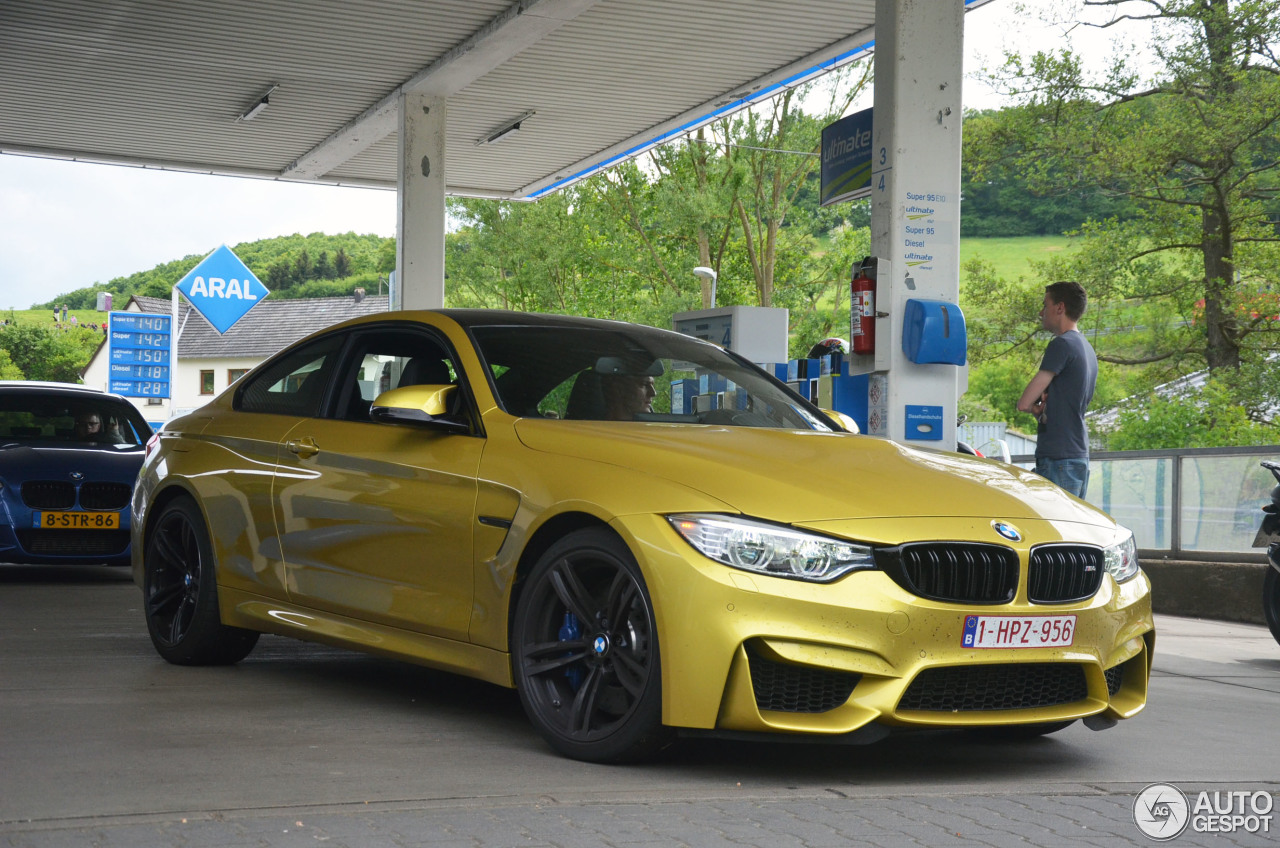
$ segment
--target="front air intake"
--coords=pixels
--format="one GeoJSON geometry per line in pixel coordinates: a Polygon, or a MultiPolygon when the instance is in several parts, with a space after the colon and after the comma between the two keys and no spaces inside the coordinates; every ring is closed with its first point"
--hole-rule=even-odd
{"type": "Polygon", "coordinates": [[[856,673],[836,671],[768,660],[748,647],[747,652],[753,689],[758,709],[798,713],[816,713],[825,712],[840,706],[848,700],[861,677],[856,673]]]}
{"type": "Polygon", "coordinates": [[[130,531],[125,529],[111,530],[83,529],[19,529],[14,532],[22,548],[30,554],[46,556],[113,557],[122,554],[130,543],[130,531]]]}
{"type": "Polygon", "coordinates": [[[1072,703],[1085,699],[1089,693],[1083,666],[1072,663],[1019,663],[1013,664],[951,666],[925,669],[914,679],[899,703],[898,710],[946,712],[971,712],[1033,709],[1072,703]]]}

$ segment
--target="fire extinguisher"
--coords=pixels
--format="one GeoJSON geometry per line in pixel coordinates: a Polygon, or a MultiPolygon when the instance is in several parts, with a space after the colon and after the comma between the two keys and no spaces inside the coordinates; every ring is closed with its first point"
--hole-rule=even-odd
{"type": "Polygon", "coordinates": [[[873,354],[875,350],[876,284],[875,277],[875,261],[873,257],[867,257],[853,267],[851,285],[851,326],[850,330],[852,353],[859,354],[873,354]]]}

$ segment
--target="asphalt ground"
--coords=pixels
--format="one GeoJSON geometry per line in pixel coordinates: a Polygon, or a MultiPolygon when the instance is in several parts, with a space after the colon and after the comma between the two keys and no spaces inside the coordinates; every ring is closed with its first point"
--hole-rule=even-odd
{"type": "Polygon", "coordinates": [[[761,846],[1079,846],[1156,845],[1134,823],[1135,798],[1150,783],[1172,783],[1194,804],[1201,790],[1220,803],[1269,801],[1274,811],[1229,833],[1188,830],[1166,843],[1178,846],[1279,845],[1280,649],[1264,627],[1158,615],[1155,669],[1148,709],[1111,730],[1093,733],[1079,724],[1040,740],[998,743],[969,734],[929,733],[896,736],[867,747],[686,739],[656,763],[621,768],[578,763],[553,755],[528,724],[513,692],[413,666],[268,636],[247,660],[229,669],[190,669],[167,665],[152,651],[141,616],[140,594],[121,570],[0,566],[0,846],[253,846],[257,848],[419,846],[450,848],[613,846],[761,846]]]}

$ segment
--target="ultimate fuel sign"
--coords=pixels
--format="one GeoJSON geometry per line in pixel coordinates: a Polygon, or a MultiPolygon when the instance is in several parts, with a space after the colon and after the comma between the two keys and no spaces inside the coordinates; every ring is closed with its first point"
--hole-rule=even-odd
{"type": "Polygon", "coordinates": [[[170,398],[171,316],[163,315],[113,311],[109,315],[109,391],[128,397],[170,398]]]}
{"type": "Polygon", "coordinates": [[[869,195],[871,190],[872,158],[872,109],[867,109],[841,119],[823,128],[822,139],[820,205],[824,207],[839,202],[851,200],[869,195]]]}

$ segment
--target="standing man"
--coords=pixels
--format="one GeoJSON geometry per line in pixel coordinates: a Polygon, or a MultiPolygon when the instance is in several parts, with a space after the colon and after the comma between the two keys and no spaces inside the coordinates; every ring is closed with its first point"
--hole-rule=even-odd
{"type": "Polygon", "coordinates": [[[1077,497],[1084,497],[1089,475],[1089,447],[1084,415],[1094,393],[1097,375],[1097,360],[1091,345],[1077,329],[1077,323],[1087,308],[1087,293],[1077,282],[1056,282],[1046,287],[1040,318],[1043,328],[1054,334],[1043,356],[1040,369],[1027,386],[1017,404],[1018,410],[1032,414],[1038,421],[1035,471],[1077,497]]]}

